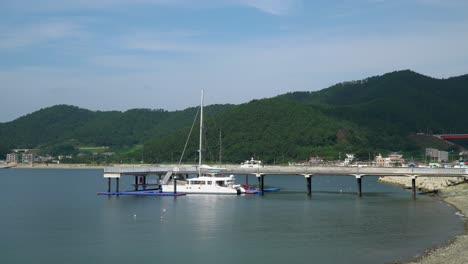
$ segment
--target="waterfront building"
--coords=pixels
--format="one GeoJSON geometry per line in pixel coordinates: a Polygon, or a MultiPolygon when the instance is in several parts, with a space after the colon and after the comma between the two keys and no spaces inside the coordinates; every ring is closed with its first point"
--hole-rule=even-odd
{"type": "Polygon", "coordinates": [[[389,159],[387,158],[381,157],[383,156],[379,153],[375,158],[375,162],[376,166],[381,167],[389,167],[389,159]]]}
{"type": "Polygon", "coordinates": [[[432,162],[433,161],[442,162],[446,162],[449,160],[448,157],[448,152],[446,151],[442,151],[437,149],[431,148],[426,148],[426,156],[430,158],[432,162]]]}
{"type": "Polygon", "coordinates": [[[22,163],[33,163],[34,159],[34,155],[32,154],[23,154],[22,157],[22,163]]]}
{"type": "Polygon", "coordinates": [[[376,166],[381,167],[396,167],[400,166],[405,163],[405,160],[403,159],[403,155],[398,153],[392,153],[387,156],[389,157],[381,157],[383,156],[379,153],[380,154],[375,157],[375,162],[376,166]]]}
{"type": "Polygon", "coordinates": [[[6,157],[6,162],[9,163],[17,163],[18,161],[18,155],[15,153],[9,153],[11,154],[7,154],[6,157]]]}

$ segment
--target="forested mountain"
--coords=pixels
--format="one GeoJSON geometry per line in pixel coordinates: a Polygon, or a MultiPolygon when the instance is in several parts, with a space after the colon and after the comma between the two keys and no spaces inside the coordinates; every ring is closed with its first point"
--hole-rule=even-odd
{"type": "MultiPolygon", "coordinates": [[[[465,101],[468,96],[468,75],[444,79],[435,79],[407,70],[373,77],[364,80],[341,83],[316,92],[294,92],[267,99],[256,100],[240,105],[214,105],[206,107],[205,154],[207,161],[215,162],[219,160],[220,146],[223,161],[238,162],[255,156],[269,163],[278,163],[303,160],[312,155],[317,155],[332,159],[338,157],[338,153],[353,152],[363,156],[376,152],[395,151],[418,152],[421,146],[410,135],[418,133],[468,133],[468,120],[463,118],[468,112],[465,101]]],[[[170,112],[162,110],[134,109],[123,112],[115,111],[106,112],[85,110],[72,106],[58,105],[29,114],[11,122],[0,124],[0,148],[22,147],[48,149],[54,146],[108,146],[119,152],[137,145],[144,145],[136,155],[148,162],[174,162],[180,157],[198,107],[191,108],[181,111],[170,112]]],[[[191,137],[184,161],[189,162],[195,161],[197,156],[198,123],[191,137]]],[[[126,159],[121,154],[118,159],[126,159]]]]}
{"type": "Polygon", "coordinates": [[[461,118],[466,111],[465,102],[468,97],[468,75],[444,79],[435,79],[407,70],[387,74],[358,81],[342,83],[317,92],[300,92],[288,94],[282,96],[303,104],[324,105],[329,107],[327,113],[339,118],[352,120],[362,125],[376,129],[380,128],[387,130],[392,127],[396,128],[394,132],[427,132],[440,133],[462,131],[468,129],[468,119],[461,118]]]}

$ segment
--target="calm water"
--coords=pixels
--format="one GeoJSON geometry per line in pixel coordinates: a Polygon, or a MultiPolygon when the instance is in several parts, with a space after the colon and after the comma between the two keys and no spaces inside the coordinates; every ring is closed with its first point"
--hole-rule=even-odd
{"type": "MultiPolygon", "coordinates": [[[[454,209],[441,202],[426,196],[418,196],[416,201],[412,201],[410,192],[376,182],[377,177],[364,177],[363,182],[363,197],[359,198],[354,194],[356,187],[355,179],[350,177],[313,177],[313,196],[310,200],[305,194],[305,178],[298,176],[265,176],[265,184],[284,188],[278,193],[268,193],[263,197],[255,195],[239,196],[220,196],[196,195],[181,197],[113,197],[97,196],[96,192],[108,189],[101,170],[71,170],[12,169],[0,171],[0,263],[240,263],[244,262],[271,263],[389,263],[410,258],[422,253],[424,249],[444,242],[448,239],[463,232],[462,218],[456,216],[454,209]]],[[[131,180],[121,181],[121,190],[129,189],[131,180]]],[[[254,183],[256,178],[250,177],[249,182],[254,183]]],[[[242,183],[246,177],[237,177],[242,183]]]]}

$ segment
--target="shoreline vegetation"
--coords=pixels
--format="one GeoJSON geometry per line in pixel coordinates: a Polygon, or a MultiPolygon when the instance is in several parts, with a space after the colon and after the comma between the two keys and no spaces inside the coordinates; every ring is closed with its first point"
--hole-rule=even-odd
{"type": "MultiPolygon", "coordinates": [[[[431,178],[419,177],[416,181],[418,190],[424,193],[435,193],[445,202],[455,207],[463,217],[465,222],[465,229],[464,234],[456,237],[447,244],[432,249],[428,249],[424,254],[408,261],[407,264],[427,264],[450,263],[468,263],[468,231],[468,224],[467,220],[468,212],[468,181],[463,177],[439,178],[431,178]]],[[[106,167],[135,167],[154,166],[154,164],[114,164],[104,165],[82,164],[19,164],[12,169],[102,169],[106,167]]],[[[411,179],[402,177],[393,177],[388,176],[379,178],[379,182],[396,185],[406,189],[411,189],[411,179]]]]}

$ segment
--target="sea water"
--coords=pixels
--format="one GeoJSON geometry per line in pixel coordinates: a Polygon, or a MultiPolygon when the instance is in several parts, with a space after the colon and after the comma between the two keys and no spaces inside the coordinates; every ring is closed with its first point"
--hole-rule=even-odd
{"type": "MultiPolygon", "coordinates": [[[[102,170],[45,169],[9,169],[0,171],[0,263],[237,263],[392,263],[406,260],[424,253],[425,249],[445,243],[454,236],[464,233],[463,221],[453,208],[433,197],[418,195],[414,201],[410,192],[397,187],[378,183],[376,177],[363,177],[363,197],[356,196],[356,181],[354,177],[332,176],[315,176],[312,180],[312,197],[306,196],[306,179],[302,176],[265,176],[265,185],[283,188],[280,192],[257,195],[226,196],[220,195],[190,195],[178,197],[97,196],[97,192],[107,190],[107,182],[102,176],[102,170]]],[[[120,190],[130,190],[133,178],[121,179],[120,190]]],[[[238,183],[245,183],[245,176],[237,176],[238,183]]],[[[249,176],[248,183],[256,183],[255,177],[249,176]]]]}

